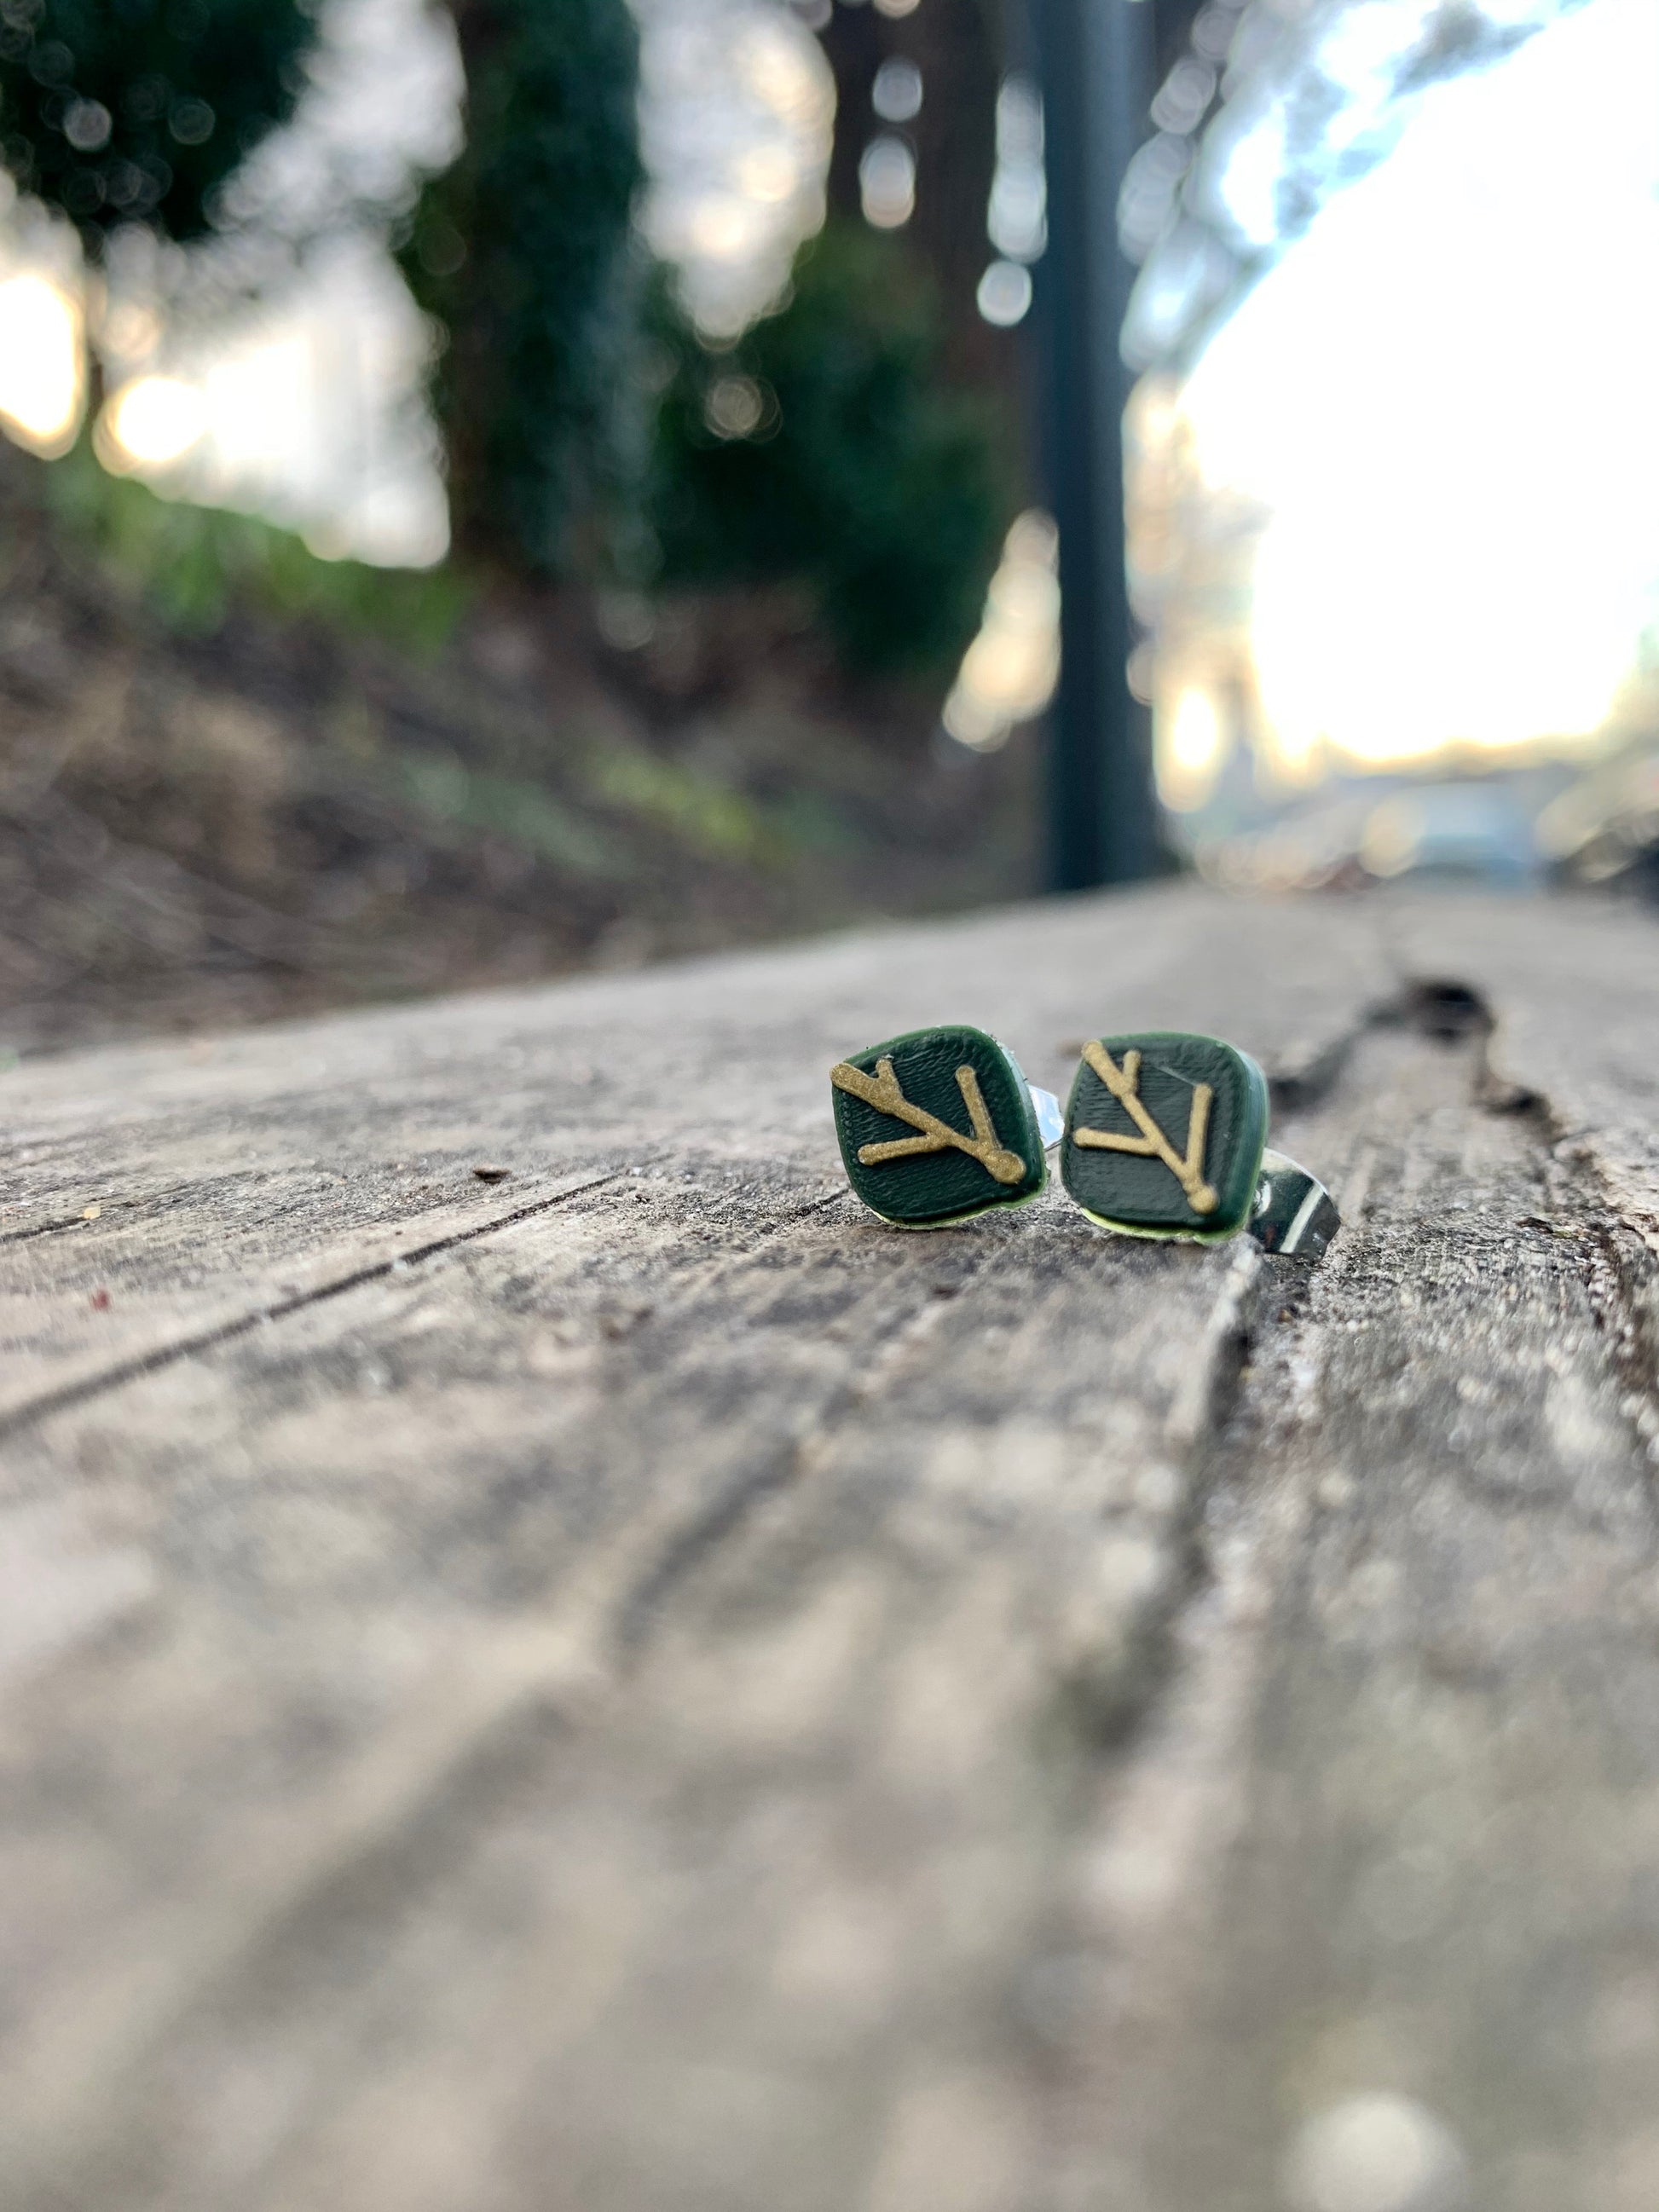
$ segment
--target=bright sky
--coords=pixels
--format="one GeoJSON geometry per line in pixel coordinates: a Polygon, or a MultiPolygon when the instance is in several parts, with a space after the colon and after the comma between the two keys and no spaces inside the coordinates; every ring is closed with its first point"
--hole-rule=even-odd
{"type": "Polygon", "coordinates": [[[770,0],[633,0],[641,28],[641,138],[650,182],[641,221],[653,249],[678,270],[684,297],[700,324],[714,335],[738,331],[768,305],[787,278],[796,246],[821,226],[835,104],[834,81],[821,48],[800,21],[770,0]]]}
{"type": "Polygon", "coordinates": [[[1207,349],[1184,394],[1206,479],[1260,495],[1273,512],[1257,556],[1253,636],[1264,700],[1285,766],[1316,769],[1324,743],[1356,764],[1400,763],[1451,740],[1492,747],[1591,734],[1604,720],[1659,609],[1659,14],[1653,0],[1589,0],[1490,71],[1431,89],[1385,162],[1334,198],[1207,349]]]}

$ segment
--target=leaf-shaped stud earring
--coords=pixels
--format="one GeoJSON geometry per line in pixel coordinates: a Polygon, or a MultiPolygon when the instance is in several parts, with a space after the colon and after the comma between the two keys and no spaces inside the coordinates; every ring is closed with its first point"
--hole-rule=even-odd
{"type": "Polygon", "coordinates": [[[1217,1038],[1169,1031],[1098,1037],[1085,1044],[1068,1106],[1060,1165],[1066,1190],[1079,1206],[1104,1227],[1141,1237],[1217,1243],[1246,1230],[1269,1251],[1317,1257],[1341,1226],[1336,1208],[1321,1183],[1282,1155],[1267,1151],[1269,1102],[1266,1078],[1249,1056],[1217,1038]]]}
{"type": "Polygon", "coordinates": [[[1062,1119],[1054,1097],[1028,1084],[1012,1053],[982,1031],[964,1024],[912,1031],[845,1058],[831,1069],[832,1100],[842,1161],[854,1194],[874,1212],[896,1227],[928,1228],[954,1224],[994,1208],[1023,1204],[1039,1194],[1047,1179],[1046,1150],[1059,1139],[1062,1119]]]}

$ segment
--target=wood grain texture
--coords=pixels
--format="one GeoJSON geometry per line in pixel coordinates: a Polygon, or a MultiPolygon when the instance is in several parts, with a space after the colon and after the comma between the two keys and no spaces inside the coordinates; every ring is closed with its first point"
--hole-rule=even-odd
{"type": "Polygon", "coordinates": [[[1607,906],[1411,899],[1242,906],[1176,886],[611,980],[27,1066],[9,1075],[0,1398],[0,2155],[21,2212],[1194,2212],[1352,2211],[1648,2212],[1659,2198],[1659,1533],[1653,1506],[1659,1001],[1652,923],[1607,906]],[[1229,1036],[1276,1079],[1276,1140],[1334,1183],[1350,1225],[1321,1267],[1107,1237],[1052,1190],[1031,1208],[927,1237],[889,1231],[846,1194],[830,1122],[828,1066],[873,1039],[952,1018],[981,1023],[1061,1091],[1083,1036],[1171,1026],[1229,1036]]]}

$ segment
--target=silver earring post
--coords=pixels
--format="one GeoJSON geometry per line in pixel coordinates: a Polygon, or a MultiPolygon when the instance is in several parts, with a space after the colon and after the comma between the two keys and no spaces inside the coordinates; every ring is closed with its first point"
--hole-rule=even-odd
{"type": "Polygon", "coordinates": [[[1318,1259],[1342,1226],[1338,1209],[1323,1185],[1286,1156],[1269,1149],[1262,1154],[1261,1180],[1246,1230],[1268,1254],[1318,1259]]]}

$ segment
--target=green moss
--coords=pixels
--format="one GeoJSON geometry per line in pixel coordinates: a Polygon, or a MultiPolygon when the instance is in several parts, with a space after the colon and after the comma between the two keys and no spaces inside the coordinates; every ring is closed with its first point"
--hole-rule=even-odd
{"type": "Polygon", "coordinates": [[[42,497],[64,539],[88,548],[171,629],[185,634],[212,633],[239,602],[279,618],[313,618],[354,634],[371,635],[417,654],[431,654],[445,644],[470,601],[468,587],[449,567],[418,571],[383,569],[353,561],[326,561],[313,554],[297,536],[253,516],[162,499],[137,481],[112,477],[99,465],[84,439],[71,454],[44,469],[42,497]]]}
{"type": "Polygon", "coordinates": [[[399,757],[391,770],[400,793],[431,821],[458,830],[485,832],[532,852],[566,872],[588,878],[613,880],[632,872],[627,860],[595,828],[539,784],[469,768],[448,754],[414,753],[399,757]]]}
{"type": "Polygon", "coordinates": [[[598,796],[618,807],[656,821],[681,841],[716,857],[763,863],[785,857],[787,847],[764,816],[744,795],[681,765],[629,745],[611,744],[595,758],[591,773],[591,785],[598,796]]]}

